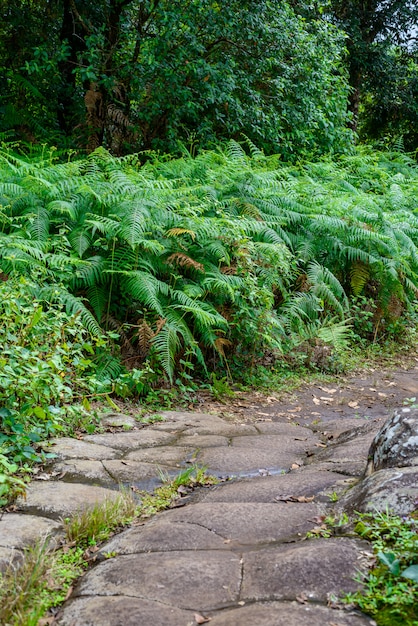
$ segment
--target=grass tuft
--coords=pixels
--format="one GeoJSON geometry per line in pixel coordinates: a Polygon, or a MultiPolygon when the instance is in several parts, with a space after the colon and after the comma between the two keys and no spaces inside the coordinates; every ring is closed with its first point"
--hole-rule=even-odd
{"type": "Polygon", "coordinates": [[[132,494],[124,490],[114,498],[110,498],[87,509],[76,513],[70,518],[64,520],[64,528],[67,539],[70,543],[75,542],[80,545],[87,546],[106,540],[113,531],[129,524],[137,514],[137,504],[132,494]]]}

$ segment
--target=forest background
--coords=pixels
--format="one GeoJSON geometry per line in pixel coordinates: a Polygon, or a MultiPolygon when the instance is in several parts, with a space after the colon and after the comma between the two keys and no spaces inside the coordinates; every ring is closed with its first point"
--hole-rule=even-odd
{"type": "Polygon", "coordinates": [[[117,397],[171,402],[173,385],[189,403],[196,388],[205,386],[215,394],[230,393],[232,384],[271,385],[295,369],[340,372],[355,351],[415,341],[418,285],[417,151],[418,80],[417,3],[398,0],[363,0],[302,2],[182,0],[15,0],[0,0],[0,225],[0,336],[1,498],[18,485],[13,473],[45,458],[39,443],[52,434],[95,428],[93,400],[104,399],[115,409],[117,397]]]}

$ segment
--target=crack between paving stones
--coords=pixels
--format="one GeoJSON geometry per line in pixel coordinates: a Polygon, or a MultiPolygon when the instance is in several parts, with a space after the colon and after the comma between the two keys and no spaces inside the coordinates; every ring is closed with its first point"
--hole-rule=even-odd
{"type": "Polygon", "coordinates": [[[238,601],[241,601],[242,585],[243,587],[244,577],[244,564],[245,566],[244,559],[244,553],[240,553],[240,561],[241,567],[240,576],[240,580],[238,592],[238,601]]]}
{"type": "MultiPolygon", "coordinates": [[[[125,594],[104,594],[96,593],[94,594],[82,594],[70,597],[69,600],[96,598],[129,598],[154,602],[166,607],[175,608],[186,611],[194,611],[201,610],[200,608],[192,607],[187,607],[181,606],[148,596],[125,594]]],[[[218,611],[237,608],[236,602],[229,605],[221,607],[214,607],[204,608],[204,613],[209,612],[218,611]]],[[[65,610],[65,605],[63,605],[61,610],[65,610]]]]}
{"type": "Polygon", "coordinates": [[[114,477],[108,470],[105,466],[103,462],[103,460],[100,461],[100,462],[103,468],[103,469],[106,473],[111,479],[112,480],[117,484],[118,484],[118,482],[114,477]]]}
{"type": "Polygon", "coordinates": [[[231,538],[222,535],[215,530],[210,528],[209,528],[203,524],[196,522],[192,522],[180,520],[175,520],[176,523],[181,524],[185,524],[192,525],[203,528],[208,531],[212,533],[216,536],[224,540],[227,540],[231,538]]]}

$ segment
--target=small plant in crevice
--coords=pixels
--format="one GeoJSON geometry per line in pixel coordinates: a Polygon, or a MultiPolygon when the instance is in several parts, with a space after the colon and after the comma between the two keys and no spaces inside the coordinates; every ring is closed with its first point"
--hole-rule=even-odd
{"type": "Polygon", "coordinates": [[[402,517],[388,513],[376,512],[365,514],[359,514],[355,528],[355,532],[361,537],[372,543],[374,555],[369,570],[358,579],[363,583],[362,590],[346,596],[346,602],[355,605],[374,618],[378,626],[416,626],[418,622],[418,517],[417,513],[402,517]]]}
{"type": "Polygon", "coordinates": [[[191,466],[180,472],[173,480],[161,473],[161,478],[164,483],[161,487],[156,488],[152,493],[142,492],[139,493],[141,499],[140,506],[140,515],[144,517],[148,517],[173,505],[177,500],[191,492],[197,487],[217,484],[220,481],[215,477],[207,474],[206,469],[192,464],[191,466]]]}
{"type": "Polygon", "coordinates": [[[68,542],[74,542],[85,547],[105,540],[118,528],[125,526],[130,523],[137,514],[138,510],[137,504],[132,494],[126,490],[99,503],[88,509],[76,513],[70,518],[64,520],[64,529],[68,542]]]}

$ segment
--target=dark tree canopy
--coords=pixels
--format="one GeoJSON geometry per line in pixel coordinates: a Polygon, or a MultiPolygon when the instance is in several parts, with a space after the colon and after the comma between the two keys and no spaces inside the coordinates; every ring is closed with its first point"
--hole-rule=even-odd
{"type": "Polygon", "coordinates": [[[216,2],[209,0],[57,0],[20,0],[14,3],[1,0],[0,77],[7,86],[1,101],[1,130],[13,129],[18,136],[36,139],[55,136],[69,144],[92,148],[102,144],[118,154],[128,151],[153,148],[178,152],[179,141],[189,145],[209,146],[219,139],[236,138],[244,133],[265,150],[279,152],[287,159],[293,155],[344,149],[349,141],[346,125],[347,86],[343,70],[344,39],[334,26],[319,19],[304,20],[285,3],[255,0],[216,2]]]}
{"type": "Polygon", "coordinates": [[[416,94],[417,68],[410,65],[414,58],[414,40],[418,23],[418,3],[414,0],[331,0],[330,7],[334,21],[347,33],[347,42],[349,77],[351,87],[350,106],[353,116],[353,128],[357,129],[361,104],[366,106],[367,113],[364,128],[383,128],[388,120],[405,117],[400,108],[400,102],[407,110],[406,118],[414,110],[413,100],[416,94]],[[406,93],[411,90],[411,94],[406,93]]]}

